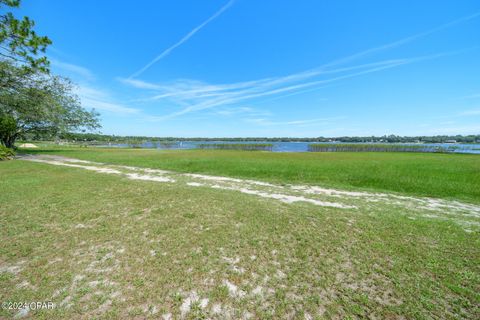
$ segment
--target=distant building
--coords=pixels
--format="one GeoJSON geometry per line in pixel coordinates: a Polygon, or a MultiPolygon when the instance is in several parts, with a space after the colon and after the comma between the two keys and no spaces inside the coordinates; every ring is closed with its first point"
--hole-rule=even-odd
{"type": "Polygon", "coordinates": [[[445,143],[457,143],[457,141],[455,140],[446,140],[445,143]]]}

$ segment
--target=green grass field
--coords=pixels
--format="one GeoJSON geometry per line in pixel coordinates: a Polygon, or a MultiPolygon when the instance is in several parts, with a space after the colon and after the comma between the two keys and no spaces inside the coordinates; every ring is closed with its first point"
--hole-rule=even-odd
{"type": "Polygon", "coordinates": [[[284,153],[258,152],[246,153],[242,151],[216,150],[174,150],[164,151],[149,149],[48,148],[28,151],[62,155],[94,161],[143,167],[167,169],[182,172],[193,172],[265,180],[279,183],[318,184],[331,187],[353,189],[357,188],[443,198],[458,199],[471,202],[480,203],[480,155],[452,154],[396,153],[351,152],[333,153],[284,153]]]}
{"type": "MultiPolygon", "coordinates": [[[[108,163],[102,167],[121,172],[117,174],[84,170],[100,164],[78,163],[71,167],[19,160],[0,162],[0,301],[53,301],[54,310],[29,311],[27,316],[42,319],[116,319],[121,318],[184,319],[329,319],[333,318],[422,319],[478,319],[480,315],[480,223],[478,213],[452,209],[406,204],[423,195],[479,203],[480,158],[475,156],[432,154],[289,154],[229,151],[177,151],[58,148],[51,148],[34,152],[108,163]],[[404,198],[351,198],[333,195],[321,195],[321,201],[332,201],[355,206],[346,209],[301,202],[287,203],[240,192],[235,189],[219,189],[206,184],[194,186],[189,175],[157,173],[176,181],[163,182],[129,179],[125,172],[148,172],[119,166],[124,165],[254,179],[278,184],[275,190],[288,190],[287,184],[327,186],[351,190],[391,191],[404,198]]],[[[18,311],[1,309],[0,318],[19,315],[18,311]]],[[[264,193],[270,192],[274,187],[258,185],[264,193]]]]}

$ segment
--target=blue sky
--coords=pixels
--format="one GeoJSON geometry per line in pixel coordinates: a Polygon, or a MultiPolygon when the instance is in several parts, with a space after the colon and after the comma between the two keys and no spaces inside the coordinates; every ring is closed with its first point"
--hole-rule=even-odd
{"type": "Polygon", "coordinates": [[[107,134],[192,137],[282,136],[305,137],[324,136],[397,134],[401,135],[480,134],[480,2],[476,0],[332,1],[305,0],[297,1],[212,0],[208,1],[179,0],[173,1],[105,1],[23,0],[22,8],[14,12],[19,15],[27,15],[35,20],[38,33],[48,35],[54,43],[48,51],[54,73],[68,76],[78,84],[77,92],[86,108],[94,108],[101,113],[102,132],[107,134]]]}

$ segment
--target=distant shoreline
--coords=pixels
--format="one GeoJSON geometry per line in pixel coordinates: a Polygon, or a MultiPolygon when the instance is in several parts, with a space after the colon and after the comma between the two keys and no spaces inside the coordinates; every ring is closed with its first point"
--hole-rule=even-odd
{"type": "Polygon", "coordinates": [[[59,140],[66,141],[90,142],[94,141],[99,142],[125,143],[132,142],[142,142],[149,141],[153,142],[170,141],[190,141],[194,142],[198,141],[213,142],[217,141],[228,142],[309,142],[313,143],[318,142],[371,143],[445,143],[477,144],[480,143],[480,134],[476,135],[447,135],[425,136],[399,136],[395,135],[373,136],[351,136],[329,137],[234,137],[236,138],[220,137],[209,138],[203,137],[160,137],[138,136],[124,136],[110,135],[91,133],[69,133],[62,134],[57,137],[35,137],[38,139],[28,137],[24,140],[51,141],[59,140]]]}

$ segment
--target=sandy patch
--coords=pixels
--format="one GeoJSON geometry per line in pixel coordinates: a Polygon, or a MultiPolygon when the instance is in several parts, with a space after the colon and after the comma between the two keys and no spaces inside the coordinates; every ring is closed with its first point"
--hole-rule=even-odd
{"type": "Polygon", "coordinates": [[[263,294],[263,288],[260,286],[255,287],[252,291],[251,294],[254,295],[262,296],[263,294]]]}
{"type": "Polygon", "coordinates": [[[180,307],[181,317],[184,318],[190,311],[193,304],[198,303],[198,305],[201,309],[205,309],[207,306],[209,302],[209,298],[204,298],[200,299],[200,298],[196,292],[197,291],[191,291],[188,295],[183,301],[181,306],[180,307]]]}
{"type": "Polygon", "coordinates": [[[197,187],[204,186],[204,184],[196,182],[187,182],[187,185],[190,186],[197,187]]]}
{"type": "Polygon", "coordinates": [[[175,181],[169,178],[156,176],[144,175],[142,175],[134,173],[130,173],[125,175],[130,179],[135,180],[155,181],[158,182],[173,182],[175,181]]]}
{"type": "Polygon", "coordinates": [[[76,159],[72,158],[69,158],[65,160],[61,158],[58,159],[61,161],[63,161],[73,163],[77,163],[92,164],[93,162],[85,160],[76,159]]]}
{"type": "Polygon", "coordinates": [[[27,307],[22,309],[21,309],[15,314],[14,319],[18,319],[26,317],[29,313],[30,309],[27,307]]]}
{"type": "Polygon", "coordinates": [[[31,161],[45,163],[61,166],[71,167],[75,168],[79,168],[100,173],[111,174],[121,174],[123,173],[117,170],[105,167],[90,166],[86,166],[69,163],[55,160],[32,159],[28,160],[31,161]]]}
{"type": "Polygon", "coordinates": [[[270,193],[262,191],[249,189],[241,187],[233,187],[223,186],[216,184],[211,187],[217,189],[231,190],[238,191],[242,193],[259,196],[264,198],[268,198],[278,200],[282,202],[290,204],[297,202],[305,202],[320,206],[339,208],[346,209],[350,209],[357,208],[354,206],[341,204],[339,203],[322,201],[308,198],[301,196],[297,196],[275,193],[270,193]]]}
{"type": "Polygon", "coordinates": [[[34,144],[30,143],[25,143],[18,146],[21,148],[38,148],[38,146],[34,144]]]}
{"type": "Polygon", "coordinates": [[[229,294],[232,298],[240,298],[244,296],[245,296],[246,293],[238,288],[235,284],[232,283],[227,280],[224,280],[223,284],[227,287],[229,294]]]}
{"type": "Polygon", "coordinates": [[[9,265],[0,265],[0,273],[10,273],[16,276],[17,275],[22,271],[24,267],[23,266],[26,262],[26,260],[21,260],[15,264],[9,265]]]}
{"type": "Polygon", "coordinates": [[[165,313],[167,314],[163,314],[162,317],[163,320],[171,320],[172,318],[172,314],[170,313],[165,313]]]}

